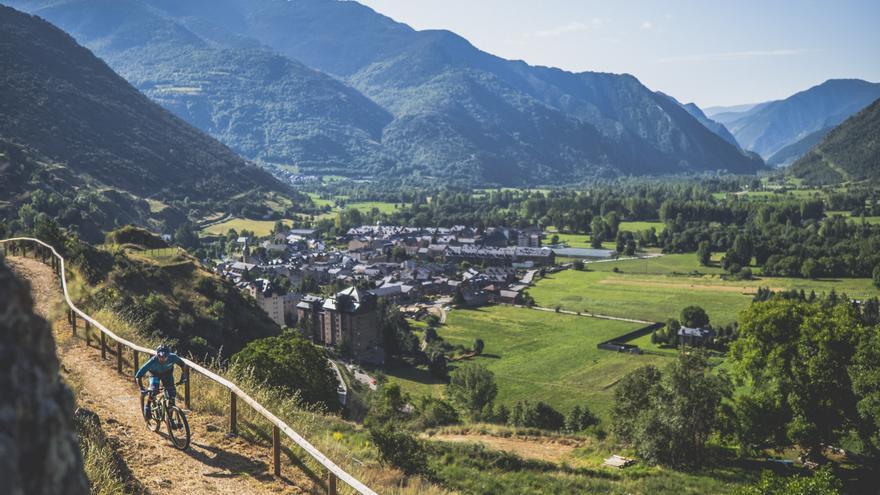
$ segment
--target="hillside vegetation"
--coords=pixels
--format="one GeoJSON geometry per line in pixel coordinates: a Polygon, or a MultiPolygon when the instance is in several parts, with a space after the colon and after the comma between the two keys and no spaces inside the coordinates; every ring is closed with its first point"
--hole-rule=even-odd
{"type": "Polygon", "coordinates": [[[444,31],[415,31],[354,2],[319,1],[291,2],[226,0],[217,2],[13,0],[12,4],[51,19],[93,49],[151,98],[249,157],[298,167],[302,172],[397,176],[415,173],[470,182],[499,184],[550,183],[626,174],[645,175],[723,170],[747,174],[763,169],[763,164],[710,131],[677,104],[651,91],[630,75],[568,72],[505,60],[481,51],[457,35],[444,31]],[[297,60],[338,77],[345,85],[301,65],[297,60]],[[260,50],[262,45],[287,58],[260,50]]]}
{"type": "Polygon", "coordinates": [[[810,183],[835,183],[846,181],[877,180],[880,176],[880,99],[833,130],[806,155],[792,165],[790,170],[791,174],[810,183]]]}
{"type": "Polygon", "coordinates": [[[108,234],[108,239],[129,241],[125,246],[109,244],[102,250],[77,241],[56,239],[53,244],[61,245],[79,275],[78,293],[84,308],[91,313],[108,312],[138,332],[138,337],[153,342],[167,342],[183,354],[190,353],[201,358],[228,358],[256,339],[279,335],[280,329],[252,299],[245,297],[239,289],[202,268],[198,261],[184,253],[161,258],[151,258],[145,246],[158,247],[164,245],[163,241],[142,230],[128,228],[108,234]]]}
{"type": "Polygon", "coordinates": [[[105,230],[133,221],[173,227],[188,216],[193,218],[266,193],[290,193],[288,188],[260,169],[242,160],[226,147],[193,128],[149,100],[63,31],[40,19],[4,6],[0,7],[0,95],[0,168],[4,173],[3,191],[9,216],[37,190],[51,198],[51,215],[70,207],[70,222],[92,231],[105,230]],[[161,201],[172,207],[154,214],[145,199],[161,201]],[[91,217],[91,223],[75,217],[78,210],[81,217],[91,217]],[[98,204],[96,213],[88,205],[98,204]]]}
{"type": "MultiPolygon", "coordinates": [[[[792,145],[816,132],[836,126],[880,97],[880,84],[856,79],[833,79],[795,94],[785,99],[763,103],[741,112],[725,112],[714,115],[714,119],[724,124],[734,135],[743,148],[755,152],[768,159],[788,146],[792,145]]],[[[785,155],[781,155],[773,161],[777,162],[785,155]]],[[[790,154],[796,150],[789,149],[785,153],[790,154]]],[[[802,146],[801,153],[806,151],[802,146]]]]}

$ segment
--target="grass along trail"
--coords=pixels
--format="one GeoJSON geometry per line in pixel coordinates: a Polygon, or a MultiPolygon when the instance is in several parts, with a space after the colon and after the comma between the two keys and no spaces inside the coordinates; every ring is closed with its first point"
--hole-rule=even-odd
{"type": "MultiPolygon", "coordinates": [[[[141,415],[138,391],[127,369],[125,375],[117,374],[112,360],[101,361],[99,349],[84,346],[85,342],[73,337],[64,317],[53,318],[63,313],[60,291],[50,268],[33,259],[10,257],[7,262],[17,274],[30,281],[37,310],[54,325],[57,350],[63,377],[75,391],[77,406],[91,410],[100,417],[102,428],[133,477],[149,493],[275,494],[320,493],[318,487],[305,475],[286,466],[285,474],[296,479],[277,479],[271,475],[270,449],[249,444],[241,439],[227,437],[224,432],[226,419],[222,417],[188,413],[193,442],[187,451],[180,451],[172,447],[168,439],[147,429],[141,415]]],[[[198,400],[197,391],[194,400],[198,400]]]]}

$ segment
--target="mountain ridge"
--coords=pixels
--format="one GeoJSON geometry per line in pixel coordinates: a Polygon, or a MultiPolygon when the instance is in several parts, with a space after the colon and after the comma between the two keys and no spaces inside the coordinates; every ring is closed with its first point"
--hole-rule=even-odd
{"type": "MultiPolygon", "coordinates": [[[[172,220],[171,228],[187,215],[198,216],[232,204],[236,197],[261,194],[293,195],[293,191],[260,168],[247,162],[218,142],[206,136],[148,99],[65,32],[41,19],[0,5],[0,94],[0,138],[5,150],[0,158],[9,198],[26,198],[38,190],[74,201],[76,197],[99,195],[121,205],[139,204],[132,212],[142,224],[150,217],[159,221],[172,220]],[[185,213],[166,217],[159,213],[152,215],[147,199],[178,206],[185,213]],[[38,177],[54,179],[32,181],[38,177]]],[[[106,220],[111,223],[127,220],[120,209],[106,220]]]]}
{"type": "Polygon", "coordinates": [[[790,166],[788,172],[792,175],[814,184],[836,183],[848,181],[880,180],[880,119],[880,97],[870,105],[854,115],[832,130],[815,146],[806,154],[790,166]]]}
{"type": "Polygon", "coordinates": [[[784,99],[760,103],[743,112],[724,112],[713,115],[714,120],[719,121],[727,127],[743,148],[758,153],[767,159],[784,148],[795,143],[820,130],[837,126],[849,117],[864,108],[880,96],[880,84],[858,79],[830,79],[822,83],[798,92],[784,99]]]}
{"type": "MultiPolygon", "coordinates": [[[[354,2],[311,0],[296,3],[234,0],[177,2],[152,0],[142,2],[190,31],[212,32],[212,44],[228,37],[235,45],[262,46],[333,76],[377,104],[394,118],[383,126],[380,138],[364,141],[355,149],[370,158],[350,161],[350,167],[293,154],[285,156],[257,151],[259,142],[248,153],[270,162],[292,157],[308,173],[330,170],[348,175],[397,175],[413,173],[509,185],[570,181],[604,176],[672,174],[724,170],[735,173],[752,173],[764,168],[763,162],[745,154],[697,122],[690,114],[668,105],[631,75],[573,73],[511,61],[478,50],[467,40],[446,30],[418,31],[354,2]]],[[[75,9],[78,15],[100,3],[96,0],[16,0],[36,12],[54,13],[39,7],[75,9]]],[[[233,138],[203,121],[199,126],[230,144],[245,141],[237,130],[233,138]]],[[[191,110],[177,103],[162,102],[180,115],[191,110]]],[[[61,24],[76,29],[77,23],[67,21],[61,24]]],[[[183,64],[179,61],[168,66],[175,69],[183,64]]],[[[246,146],[233,146],[242,153],[246,146]]]]}

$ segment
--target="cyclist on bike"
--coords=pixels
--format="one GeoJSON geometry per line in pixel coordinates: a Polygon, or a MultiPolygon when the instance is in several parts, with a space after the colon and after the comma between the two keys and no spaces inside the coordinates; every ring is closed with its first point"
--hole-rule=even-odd
{"type": "MultiPolygon", "coordinates": [[[[157,347],[155,356],[148,360],[135,374],[135,379],[140,389],[142,394],[149,394],[149,399],[144,406],[144,415],[146,419],[150,417],[149,403],[154,399],[159,389],[160,383],[165,389],[170,405],[174,406],[174,402],[176,395],[176,390],[173,373],[175,363],[183,369],[185,364],[180,357],[170,351],[169,347],[163,344],[157,347]],[[149,389],[144,389],[142,379],[148,371],[151,375],[149,389]]],[[[185,376],[181,383],[185,383],[185,376]]]]}

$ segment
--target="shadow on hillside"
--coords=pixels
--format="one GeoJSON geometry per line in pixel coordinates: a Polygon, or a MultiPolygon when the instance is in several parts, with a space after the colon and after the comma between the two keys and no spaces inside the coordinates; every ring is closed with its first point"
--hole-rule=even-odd
{"type": "Polygon", "coordinates": [[[388,375],[427,385],[431,385],[444,384],[444,382],[433,375],[426,369],[413,366],[400,366],[386,371],[388,375]]]}

